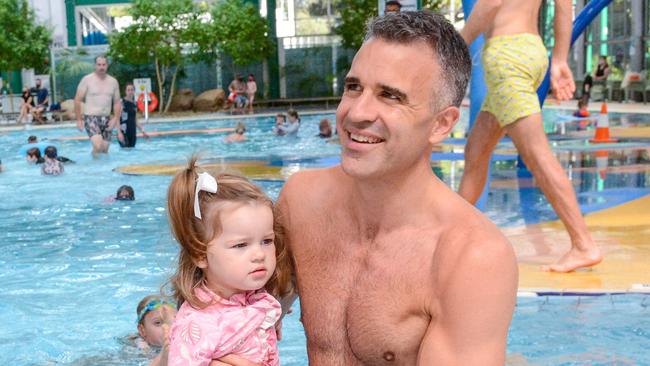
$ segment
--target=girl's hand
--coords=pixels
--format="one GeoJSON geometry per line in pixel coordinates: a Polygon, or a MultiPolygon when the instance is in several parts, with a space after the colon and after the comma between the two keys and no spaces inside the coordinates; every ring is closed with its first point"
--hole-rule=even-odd
{"type": "Polygon", "coordinates": [[[223,357],[218,360],[212,360],[208,366],[264,366],[261,364],[252,362],[240,356],[234,354],[230,354],[223,357]]]}

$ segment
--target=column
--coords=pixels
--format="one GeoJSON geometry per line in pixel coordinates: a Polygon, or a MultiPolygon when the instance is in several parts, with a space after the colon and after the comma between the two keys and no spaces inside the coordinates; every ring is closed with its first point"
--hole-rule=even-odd
{"type": "Polygon", "coordinates": [[[643,1],[639,0],[627,0],[630,2],[631,12],[631,34],[629,54],[631,71],[641,71],[643,68],[644,57],[643,40],[643,32],[644,18],[643,1]]]}

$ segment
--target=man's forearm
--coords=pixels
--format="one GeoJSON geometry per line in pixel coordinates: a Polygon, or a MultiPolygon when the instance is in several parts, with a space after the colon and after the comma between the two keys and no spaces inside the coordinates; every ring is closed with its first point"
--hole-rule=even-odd
{"type": "Polygon", "coordinates": [[[555,0],[555,11],[554,28],[555,40],[552,57],[559,60],[567,61],[570,46],[572,29],[572,2],[569,0],[555,0]]]}
{"type": "Polygon", "coordinates": [[[76,99],[74,101],[74,107],[75,115],[77,120],[81,120],[82,116],[81,115],[81,101],[76,99]]]}

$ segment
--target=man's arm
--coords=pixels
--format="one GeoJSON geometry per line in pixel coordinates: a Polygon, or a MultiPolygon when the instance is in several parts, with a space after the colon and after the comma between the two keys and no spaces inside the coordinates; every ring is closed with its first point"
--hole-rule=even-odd
{"type": "Polygon", "coordinates": [[[81,106],[81,102],[85,97],[87,91],[86,82],[86,78],[84,77],[79,84],[75,95],[74,102],[74,107],[77,124],[78,129],[83,132],[83,126],[81,106]]]}
{"type": "Polygon", "coordinates": [[[453,268],[449,263],[441,276],[445,278],[440,284],[439,297],[431,309],[432,321],[421,344],[418,359],[418,365],[454,365],[501,366],[505,364],[506,343],[508,330],[516,300],[517,278],[517,265],[511,244],[498,233],[490,234],[482,231],[482,238],[476,238],[465,243],[457,243],[465,247],[457,256],[453,268]]]}
{"type": "Polygon", "coordinates": [[[555,0],[555,11],[554,28],[555,42],[551,59],[551,85],[554,94],[558,100],[567,100],[571,98],[575,90],[575,86],[572,74],[567,62],[568,54],[570,46],[572,27],[572,0],[555,0]]]}
{"type": "Polygon", "coordinates": [[[118,135],[121,134],[121,130],[119,128],[120,121],[122,109],[122,105],[120,95],[119,89],[119,85],[115,79],[115,84],[113,94],[113,116],[109,124],[109,129],[118,128],[118,135]]]}
{"type": "Polygon", "coordinates": [[[496,14],[501,6],[502,2],[501,0],[478,0],[473,8],[469,19],[460,33],[468,46],[482,33],[490,29],[496,14]]]}

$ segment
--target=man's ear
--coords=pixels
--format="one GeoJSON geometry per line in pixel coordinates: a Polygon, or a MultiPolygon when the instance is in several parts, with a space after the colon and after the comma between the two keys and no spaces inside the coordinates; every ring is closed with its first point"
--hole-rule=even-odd
{"type": "Polygon", "coordinates": [[[460,109],[454,106],[450,106],[438,112],[435,118],[436,122],[431,131],[429,142],[434,145],[439,143],[443,141],[450,133],[453,129],[458,121],[460,116],[460,109]]]}

